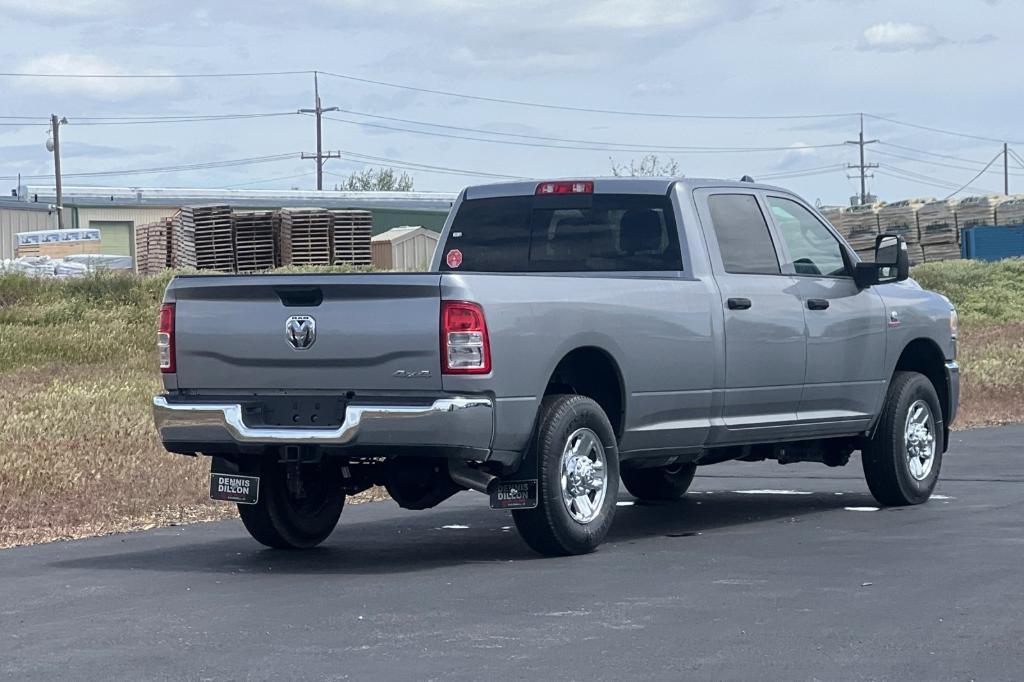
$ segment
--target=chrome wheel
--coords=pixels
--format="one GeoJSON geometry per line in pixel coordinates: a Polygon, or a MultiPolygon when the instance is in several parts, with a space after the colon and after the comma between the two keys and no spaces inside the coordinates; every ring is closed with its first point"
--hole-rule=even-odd
{"type": "Polygon", "coordinates": [[[595,432],[588,428],[579,428],[568,437],[562,453],[559,467],[561,496],[564,505],[572,518],[580,524],[587,524],[593,521],[600,515],[606,495],[606,481],[607,475],[605,450],[601,441],[595,432]]]}
{"type": "Polygon", "coordinates": [[[932,470],[935,458],[936,443],[935,432],[935,422],[928,404],[923,400],[916,400],[908,410],[905,425],[905,444],[909,471],[914,480],[921,481],[927,478],[932,470]]]}

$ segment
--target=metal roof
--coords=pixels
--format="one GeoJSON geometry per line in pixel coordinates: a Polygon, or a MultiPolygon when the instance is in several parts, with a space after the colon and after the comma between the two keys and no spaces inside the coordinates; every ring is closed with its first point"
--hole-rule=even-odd
{"type": "MultiPolygon", "coordinates": [[[[325,208],[357,208],[426,211],[447,213],[456,198],[457,193],[431,192],[368,192],[346,191],[267,190],[181,188],[66,186],[62,188],[64,205],[85,207],[104,206],[108,207],[137,206],[176,206],[218,203],[242,207],[282,207],[315,206],[325,208]]],[[[55,204],[56,194],[53,185],[29,185],[21,188],[21,203],[55,204]]]]}
{"type": "Polygon", "coordinates": [[[50,212],[53,210],[45,203],[31,203],[11,197],[9,198],[5,197],[0,199],[0,209],[21,211],[50,212]]]}

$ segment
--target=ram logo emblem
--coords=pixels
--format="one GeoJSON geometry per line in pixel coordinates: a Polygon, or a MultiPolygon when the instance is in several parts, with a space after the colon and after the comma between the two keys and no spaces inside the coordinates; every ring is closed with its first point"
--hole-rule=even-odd
{"type": "Polygon", "coordinates": [[[315,343],[316,337],[316,323],[314,318],[309,316],[292,316],[287,319],[285,327],[286,339],[293,349],[298,350],[307,350],[315,343]]]}

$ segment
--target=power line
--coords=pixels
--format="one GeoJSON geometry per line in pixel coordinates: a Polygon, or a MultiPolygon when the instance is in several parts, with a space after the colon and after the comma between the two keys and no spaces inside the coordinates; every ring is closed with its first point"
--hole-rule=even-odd
{"type": "Polygon", "coordinates": [[[862,115],[876,119],[899,125],[928,131],[953,136],[984,141],[1000,143],[1007,142],[1015,144],[1024,144],[1024,142],[1000,139],[938,128],[911,123],[873,114],[866,113],[862,115]]]}
{"type": "Polygon", "coordinates": [[[185,79],[263,77],[320,74],[353,82],[461,99],[551,110],[639,117],[700,120],[780,120],[846,118],[860,115],[895,124],[948,135],[993,142],[1009,142],[1015,144],[1024,144],[1020,141],[1006,140],[917,124],[870,113],[845,112],[802,114],[746,115],[714,114],[689,114],[611,109],[565,105],[487,96],[429,88],[368,78],[324,70],[282,70],[277,71],[203,73],[166,73],[124,74],[11,72],[0,72],[0,77],[20,78],[87,79],[185,79]]]}
{"type": "Polygon", "coordinates": [[[880,140],[878,144],[882,146],[914,152],[920,154],[934,157],[960,161],[975,164],[979,166],[985,165],[984,161],[946,154],[937,153],[909,146],[892,143],[880,140]]]}
{"type": "MultiPolygon", "coordinates": [[[[640,151],[644,150],[684,152],[695,150],[708,151],[783,151],[798,148],[796,147],[717,147],[669,146],[568,138],[518,133],[436,123],[343,109],[338,109],[342,113],[395,122],[497,136],[565,143],[566,144],[599,145],[611,147],[630,147],[621,151],[640,151]]],[[[840,146],[838,145],[806,145],[799,148],[817,148],[823,146],[840,146]]]]}
{"type": "Polygon", "coordinates": [[[969,181],[945,198],[948,200],[954,196],[971,185],[976,180],[984,174],[1002,155],[1001,153],[995,155],[986,167],[979,172],[969,181]]]}
{"type": "Polygon", "coordinates": [[[230,78],[299,75],[307,75],[315,73],[311,70],[292,70],[290,71],[236,72],[216,73],[185,73],[181,74],[161,73],[139,74],[55,73],[5,72],[0,72],[0,77],[23,78],[60,78],[83,79],[175,79],[198,78],[230,78]]]}
{"type": "Polygon", "coordinates": [[[245,182],[226,185],[222,188],[227,189],[242,187],[269,182],[294,179],[308,177],[315,174],[315,172],[311,171],[309,172],[285,176],[280,176],[272,178],[267,178],[245,182]]]}
{"type": "MultiPolygon", "coordinates": [[[[62,177],[96,177],[184,172],[196,170],[253,165],[300,158],[297,152],[282,154],[218,161],[212,161],[193,164],[138,169],[71,173],[64,173],[62,177]]],[[[44,174],[40,175],[22,175],[21,179],[49,179],[55,176],[51,174],[44,174]]],[[[0,179],[7,180],[15,179],[19,176],[0,176],[0,179]]]]}
{"type": "Polygon", "coordinates": [[[1024,160],[1014,149],[1009,149],[1010,155],[1015,159],[1022,169],[1024,169],[1024,160]]]}
{"type": "MultiPolygon", "coordinates": [[[[68,117],[75,127],[88,126],[135,125],[188,123],[218,121],[226,121],[296,116],[300,112],[276,112],[216,115],[192,115],[149,117],[84,117],[74,116],[68,117]]],[[[49,124],[42,122],[0,122],[0,126],[44,126],[49,124]]],[[[27,121],[30,117],[15,117],[27,121]]]]}
{"type": "MultiPolygon", "coordinates": [[[[879,150],[874,153],[888,157],[911,161],[935,166],[960,170],[975,171],[979,169],[961,165],[950,164],[907,156],[879,150]]],[[[1024,177],[1024,174],[1018,173],[1010,173],[1015,176],[1024,177]]]]}
{"type": "Polygon", "coordinates": [[[104,125],[125,125],[204,122],[270,118],[297,116],[299,112],[268,112],[263,113],[210,115],[151,117],[69,117],[75,126],[104,125]]]}
{"type": "Polygon", "coordinates": [[[480,142],[518,146],[583,151],[620,152],[652,152],[657,151],[668,153],[746,153],[777,151],[791,151],[799,149],[816,149],[845,146],[841,143],[818,145],[774,147],[626,147],[566,145],[539,143],[500,139],[492,139],[431,131],[412,129],[327,116],[323,116],[325,120],[346,124],[406,133],[480,142]]]}
{"type": "Polygon", "coordinates": [[[565,105],[483,96],[428,88],[359,77],[354,75],[320,70],[290,70],[282,71],[207,73],[176,73],[126,74],[7,72],[0,72],[0,77],[22,78],[125,79],[174,79],[255,77],[321,74],[332,77],[367,84],[462,99],[537,108],[587,113],[678,119],[719,120],[785,120],[853,117],[855,113],[785,114],[775,115],[740,115],[684,114],[607,109],[565,105]]]}
{"type": "Polygon", "coordinates": [[[346,80],[391,88],[470,100],[513,105],[518,106],[583,113],[594,113],[627,116],[682,119],[729,120],[773,120],[835,118],[856,116],[852,113],[797,114],[781,115],[716,115],[664,113],[606,109],[563,105],[475,95],[427,88],[365,78],[326,71],[319,71],[324,75],[346,80]]]}
{"type": "MultiPolygon", "coordinates": [[[[500,179],[526,179],[521,176],[516,176],[483,171],[470,170],[426,164],[400,159],[394,159],[351,152],[341,152],[342,157],[355,161],[384,163],[409,170],[418,170],[426,172],[433,172],[481,177],[488,177],[500,179]]],[[[337,174],[328,174],[343,177],[337,174]]]]}
{"type": "Polygon", "coordinates": [[[754,174],[755,178],[759,180],[787,179],[800,177],[831,174],[846,169],[846,164],[833,164],[833,165],[804,169],[795,169],[791,171],[787,171],[775,173],[759,174],[754,174]]]}
{"type": "Polygon", "coordinates": [[[952,185],[945,183],[939,183],[906,176],[887,170],[885,166],[883,166],[876,170],[876,173],[883,176],[924,185],[940,189],[948,190],[952,185]]]}
{"type": "Polygon", "coordinates": [[[905,180],[910,180],[933,186],[938,188],[947,189],[959,187],[960,190],[971,188],[982,193],[989,194],[996,194],[995,191],[979,187],[973,185],[974,179],[970,183],[961,187],[958,183],[908,170],[900,167],[885,164],[881,166],[881,170],[887,170],[889,176],[896,172],[905,180]]]}

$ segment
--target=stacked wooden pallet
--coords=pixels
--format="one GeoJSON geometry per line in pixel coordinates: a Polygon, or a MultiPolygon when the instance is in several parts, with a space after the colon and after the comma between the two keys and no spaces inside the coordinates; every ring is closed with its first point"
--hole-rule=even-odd
{"type": "Polygon", "coordinates": [[[982,226],[991,226],[996,224],[996,212],[999,205],[1006,201],[1005,197],[995,196],[976,196],[965,198],[955,205],[954,210],[958,230],[963,230],[971,227],[982,226]]]}
{"type": "Polygon", "coordinates": [[[928,262],[961,259],[961,248],[960,244],[953,242],[941,243],[923,245],[924,261],[928,262]]]}
{"type": "Polygon", "coordinates": [[[234,238],[231,207],[227,205],[183,206],[180,217],[182,235],[190,239],[196,268],[200,270],[214,270],[233,272],[235,268],[234,255],[234,238]]]}
{"type": "Polygon", "coordinates": [[[1024,195],[1017,195],[1010,198],[996,207],[996,224],[1004,226],[1017,225],[1024,224],[1024,195]]]}
{"type": "Polygon", "coordinates": [[[173,230],[178,217],[169,217],[153,223],[140,225],[135,228],[136,247],[135,258],[136,269],[141,274],[151,274],[160,272],[172,266],[171,249],[173,230]]]}
{"type": "Polygon", "coordinates": [[[147,274],[146,265],[148,262],[148,232],[149,224],[138,225],[134,228],[135,250],[134,248],[135,257],[135,265],[136,271],[140,274],[147,274]]]}
{"type": "Polygon", "coordinates": [[[959,258],[960,250],[958,243],[958,233],[954,210],[954,203],[947,200],[930,201],[918,210],[918,219],[920,238],[925,262],[959,258]]]}
{"type": "Polygon", "coordinates": [[[318,208],[283,208],[280,213],[280,248],[282,265],[330,265],[332,261],[332,252],[331,236],[332,216],[329,211],[318,208]]]}
{"type": "Polygon", "coordinates": [[[878,214],[884,204],[877,204],[853,206],[846,210],[843,215],[842,226],[842,231],[850,244],[856,251],[874,249],[875,241],[879,229],[878,214]]]}
{"type": "Polygon", "coordinates": [[[356,210],[331,210],[333,235],[333,248],[332,263],[365,266],[372,265],[371,241],[373,221],[372,213],[368,211],[356,210]]]}
{"type": "Polygon", "coordinates": [[[196,263],[193,233],[186,234],[180,211],[175,217],[172,227],[171,244],[171,259],[172,267],[177,269],[186,268],[196,268],[196,263]]]}
{"type": "Polygon", "coordinates": [[[205,206],[188,206],[182,208],[173,226],[172,245],[172,262],[174,267],[181,268],[212,269],[234,271],[234,248],[230,205],[207,205],[205,206]]]}
{"type": "Polygon", "coordinates": [[[832,206],[822,208],[820,211],[823,217],[838,231],[842,234],[845,234],[843,227],[843,221],[845,210],[843,207],[836,207],[832,206]]]}
{"type": "Polygon", "coordinates": [[[957,233],[955,217],[952,202],[945,199],[926,203],[918,212],[918,219],[921,244],[931,244],[955,242],[957,233]]]}
{"type": "Polygon", "coordinates": [[[918,213],[921,207],[930,202],[936,201],[934,198],[913,198],[890,203],[881,208],[879,212],[879,228],[881,233],[896,234],[904,237],[907,243],[917,243],[919,240],[918,213]]]}
{"type": "Polygon", "coordinates": [[[232,213],[235,244],[235,272],[251,272],[271,269],[277,265],[277,251],[276,242],[277,236],[278,214],[274,211],[249,211],[232,213]]]}

